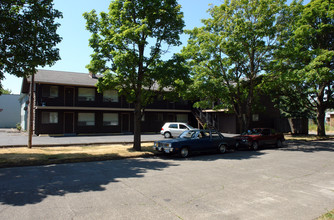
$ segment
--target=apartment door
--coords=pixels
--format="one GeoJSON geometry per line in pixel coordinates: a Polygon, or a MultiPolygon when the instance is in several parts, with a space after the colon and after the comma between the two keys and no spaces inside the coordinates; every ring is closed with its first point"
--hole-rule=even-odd
{"type": "Polygon", "coordinates": [[[64,133],[69,134],[74,133],[74,113],[72,112],[65,112],[64,115],[64,133]]]}
{"type": "Polygon", "coordinates": [[[128,113],[122,113],[121,116],[121,132],[129,132],[130,130],[130,114],[128,113]]]}
{"type": "Polygon", "coordinates": [[[65,87],[65,106],[74,106],[74,88],[69,87],[65,87]]]}

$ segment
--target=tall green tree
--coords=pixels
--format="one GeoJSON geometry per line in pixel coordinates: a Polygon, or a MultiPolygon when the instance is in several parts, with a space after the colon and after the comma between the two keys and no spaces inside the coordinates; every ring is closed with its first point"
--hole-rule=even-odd
{"type": "Polygon", "coordinates": [[[35,73],[38,66],[53,65],[55,61],[60,60],[58,49],[54,47],[61,41],[61,37],[56,32],[59,24],[55,23],[55,19],[63,17],[61,13],[53,8],[52,0],[1,0],[0,5],[0,82],[4,77],[4,72],[20,77],[28,76],[35,73]]]}
{"type": "Polygon", "coordinates": [[[89,13],[84,13],[84,16],[87,21],[87,28],[92,34],[89,44],[95,52],[91,55],[91,61],[87,68],[94,73],[103,73],[104,75],[98,82],[98,90],[102,91],[106,89],[116,89],[120,94],[125,96],[129,102],[134,103],[134,150],[141,150],[140,140],[142,111],[146,104],[150,102],[154,93],[152,89],[162,76],[160,72],[156,71],[161,58],[161,55],[165,53],[170,45],[180,45],[179,35],[181,34],[184,26],[183,14],[180,10],[181,7],[176,0],[152,0],[148,1],[134,0],[113,0],[110,5],[108,13],[102,12],[99,17],[94,10],[89,13]]]}
{"type": "Polygon", "coordinates": [[[232,110],[238,118],[240,130],[248,129],[253,109],[257,96],[259,87],[258,86],[261,81],[258,77],[265,72],[268,64],[272,58],[272,54],[277,45],[277,39],[281,31],[287,25],[284,21],[284,12],[287,7],[284,0],[253,0],[249,1],[241,0],[226,0],[223,5],[212,7],[209,11],[211,18],[201,21],[204,23],[204,27],[194,29],[186,32],[191,35],[188,44],[182,51],[182,55],[188,60],[188,64],[192,69],[194,83],[191,88],[199,94],[201,98],[200,106],[208,107],[207,104],[213,101],[221,103],[220,107],[226,108],[232,110]]]}
{"type": "MultiPolygon", "coordinates": [[[[312,0],[309,4],[305,5],[300,11],[299,15],[295,19],[295,23],[291,26],[292,28],[282,39],[282,47],[276,55],[281,75],[280,79],[287,87],[292,88],[293,96],[299,97],[300,108],[308,111],[315,112],[317,123],[317,134],[320,136],[325,136],[325,113],[326,109],[333,108],[334,104],[334,12],[334,2],[323,0],[312,0]]],[[[290,109],[293,104],[290,95],[285,93],[283,97],[289,101],[285,107],[290,109]]]]}
{"type": "Polygon", "coordinates": [[[20,77],[31,75],[30,97],[29,118],[29,127],[28,148],[32,147],[33,113],[33,93],[34,75],[37,71],[38,66],[54,65],[55,61],[60,59],[58,49],[54,47],[61,41],[61,37],[56,32],[59,24],[55,23],[55,19],[62,17],[62,13],[57,10],[53,9],[53,0],[0,0],[0,7],[0,80],[4,79],[4,72],[20,77]]]}

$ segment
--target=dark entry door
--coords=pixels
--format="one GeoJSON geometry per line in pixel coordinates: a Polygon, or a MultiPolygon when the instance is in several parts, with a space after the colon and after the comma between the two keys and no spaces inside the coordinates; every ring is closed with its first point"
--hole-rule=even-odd
{"type": "Polygon", "coordinates": [[[130,114],[124,113],[126,114],[121,114],[121,132],[129,132],[130,130],[130,114]]]}
{"type": "Polygon", "coordinates": [[[65,90],[65,106],[73,106],[74,104],[74,88],[72,88],[66,87],[65,90]]]}
{"type": "Polygon", "coordinates": [[[64,113],[64,133],[70,134],[68,133],[74,133],[74,113],[70,112],[71,113],[64,113]]]}

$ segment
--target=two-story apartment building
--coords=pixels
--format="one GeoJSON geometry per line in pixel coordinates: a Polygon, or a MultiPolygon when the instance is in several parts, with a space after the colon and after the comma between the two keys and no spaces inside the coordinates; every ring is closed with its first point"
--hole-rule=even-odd
{"type": "MultiPolygon", "coordinates": [[[[127,102],[125,97],[118,94],[116,90],[109,90],[102,93],[98,93],[96,88],[97,78],[89,74],[59,71],[39,70],[35,75],[34,92],[35,96],[34,101],[34,134],[79,134],[102,133],[124,133],[133,132],[133,115],[134,109],[133,105],[127,102]]],[[[144,116],[142,119],[142,132],[159,132],[163,124],[168,121],[175,121],[186,122],[196,125],[196,120],[192,113],[192,104],[186,101],[172,102],[156,98],[154,102],[146,107],[144,116]]],[[[23,78],[21,93],[28,96],[31,81],[30,78],[23,78]]],[[[22,111],[28,111],[28,102],[22,102],[22,111]]],[[[25,116],[22,121],[27,120],[25,116]]]]}

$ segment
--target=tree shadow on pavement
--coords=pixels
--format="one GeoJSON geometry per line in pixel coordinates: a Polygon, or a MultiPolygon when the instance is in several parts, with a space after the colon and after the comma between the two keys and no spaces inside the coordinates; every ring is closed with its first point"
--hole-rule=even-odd
{"type": "Polygon", "coordinates": [[[171,166],[177,166],[177,164],[163,161],[139,159],[138,160],[130,159],[117,160],[98,162],[75,163],[65,164],[30,167],[6,168],[0,169],[0,204],[5,204],[15,206],[23,206],[27,204],[34,204],[39,203],[49,196],[63,196],[68,193],[77,193],[93,191],[104,191],[106,185],[112,182],[119,182],[118,178],[141,178],[149,170],[155,170],[160,171],[171,166]]]}
{"type": "Polygon", "coordinates": [[[307,153],[310,153],[323,151],[334,152],[334,141],[289,141],[288,143],[288,147],[280,149],[282,150],[285,151],[299,151],[307,153]]]}

